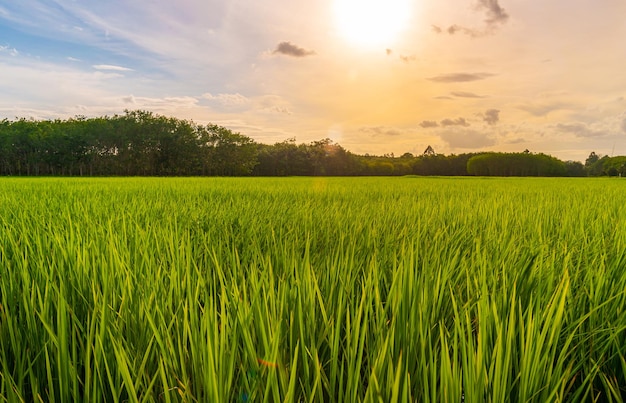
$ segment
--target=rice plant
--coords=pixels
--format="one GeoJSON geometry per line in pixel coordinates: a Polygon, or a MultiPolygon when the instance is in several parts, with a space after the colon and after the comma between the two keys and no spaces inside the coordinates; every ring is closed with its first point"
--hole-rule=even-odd
{"type": "Polygon", "coordinates": [[[626,390],[626,208],[622,200],[626,183],[618,179],[406,178],[179,178],[34,179],[6,178],[0,180],[0,400],[10,402],[110,401],[115,402],[293,402],[467,402],[624,401],[626,390]]]}

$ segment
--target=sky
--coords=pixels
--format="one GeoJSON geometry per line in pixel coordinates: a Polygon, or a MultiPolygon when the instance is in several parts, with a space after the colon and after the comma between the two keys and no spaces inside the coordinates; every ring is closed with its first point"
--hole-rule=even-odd
{"type": "Polygon", "coordinates": [[[215,123],[269,145],[294,138],[298,144],[329,138],[354,153],[375,155],[412,153],[419,156],[429,144],[437,153],[452,154],[482,151],[543,152],[565,160],[584,161],[591,151],[604,155],[626,155],[626,1],[620,0],[187,0],[0,0],[0,118],[66,119],[75,116],[109,116],[139,109],[204,124],[215,123]]]}

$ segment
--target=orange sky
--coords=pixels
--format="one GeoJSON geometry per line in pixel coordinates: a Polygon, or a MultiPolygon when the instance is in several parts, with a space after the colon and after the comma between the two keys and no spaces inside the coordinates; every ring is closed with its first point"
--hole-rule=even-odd
{"type": "Polygon", "coordinates": [[[218,123],[263,142],[272,143],[294,137],[301,143],[329,137],[355,153],[385,154],[420,153],[429,145],[445,154],[486,150],[546,152],[563,159],[584,160],[591,150],[601,154],[626,154],[626,18],[626,3],[621,0],[592,1],[464,0],[426,1],[409,0],[231,1],[213,0],[153,1],[150,8],[125,1],[84,1],[0,0],[0,117],[63,118],[79,114],[89,116],[120,113],[125,109],[145,109],[202,123],[218,123]]]}

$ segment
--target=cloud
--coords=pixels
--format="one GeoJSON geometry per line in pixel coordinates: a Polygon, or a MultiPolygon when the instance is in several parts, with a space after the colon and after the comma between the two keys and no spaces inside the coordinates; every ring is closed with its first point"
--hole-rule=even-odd
{"type": "Polygon", "coordinates": [[[431,81],[444,83],[467,82],[482,80],[494,76],[494,74],[490,73],[469,73],[462,72],[458,73],[454,73],[444,74],[433,77],[426,78],[431,81]]]}
{"type": "Polygon", "coordinates": [[[189,108],[197,106],[198,102],[197,98],[189,96],[155,98],[143,97],[133,97],[131,94],[132,100],[137,104],[142,105],[142,108],[148,108],[159,111],[164,110],[165,111],[178,108],[189,108]]]}
{"type": "Polygon", "coordinates": [[[224,106],[242,106],[246,105],[250,103],[250,99],[238,93],[222,93],[214,95],[210,93],[206,93],[202,95],[202,98],[207,100],[216,102],[224,106]]]}
{"type": "Polygon", "coordinates": [[[626,118],[624,118],[621,123],[621,127],[622,131],[626,133],[626,118]]]}
{"type": "Polygon", "coordinates": [[[299,58],[308,56],[316,54],[311,50],[307,50],[291,43],[292,42],[282,42],[277,45],[276,49],[271,53],[276,54],[281,54],[293,57],[299,58]]]}
{"type": "Polygon", "coordinates": [[[128,68],[120,66],[114,65],[102,64],[98,64],[100,65],[93,65],[92,67],[97,70],[112,71],[133,71],[133,69],[128,68]]]}
{"type": "Polygon", "coordinates": [[[366,133],[370,133],[376,136],[384,135],[385,136],[397,136],[403,133],[400,130],[393,128],[382,126],[371,126],[369,127],[363,127],[358,130],[366,133]]]}
{"type": "Polygon", "coordinates": [[[440,125],[435,121],[429,121],[425,120],[420,123],[419,126],[423,128],[430,128],[437,127],[440,125]]]}
{"type": "Polygon", "coordinates": [[[570,103],[558,101],[553,102],[531,103],[518,105],[517,108],[525,111],[536,117],[545,117],[551,112],[564,109],[568,109],[572,107],[570,103]]]}
{"type": "Polygon", "coordinates": [[[432,25],[432,28],[435,33],[440,34],[446,32],[450,35],[453,35],[459,32],[472,37],[478,37],[493,34],[498,26],[504,24],[508,21],[509,17],[508,13],[499,5],[498,0],[479,0],[475,5],[475,10],[485,13],[484,27],[479,29],[466,27],[456,24],[452,24],[446,30],[436,25],[432,25]]]}
{"type": "Polygon", "coordinates": [[[441,133],[440,134],[441,139],[447,143],[451,148],[474,149],[483,149],[483,148],[495,145],[496,141],[491,135],[474,130],[468,129],[455,128],[441,133]]]}
{"type": "Polygon", "coordinates": [[[469,98],[486,98],[483,96],[481,96],[474,93],[461,91],[453,91],[455,92],[451,92],[450,94],[456,97],[469,98]]]}
{"type": "Polygon", "coordinates": [[[432,25],[432,28],[435,33],[440,34],[444,33],[445,30],[449,35],[453,35],[457,33],[457,32],[461,32],[467,35],[472,37],[476,37],[485,36],[488,32],[484,30],[483,31],[461,26],[456,24],[454,24],[445,29],[435,25],[432,25]]]}
{"type": "MultiPolygon", "coordinates": [[[[402,62],[407,63],[411,62],[416,60],[416,56],[411,54],[412,55],[399,54],[398,57],[402,62]]],[[[393,49],[388,48],[384,51],[386,51],[386,55],[389,56],[393,55],[394,53],[393,49]]]]}
{"type": "Polygon", "coordinates": [[[288,108],[284,106],[275,106],[267,110],[278,113],[290,115],[294,113],[288,108]]]}
{"type": "Polygon", "coordinates": [[[6,52],[12,56],[14,56],[14,57],[19,55],[19,53],[16,48],[11,48],[8,46],[0,46],[0,52],[6,52]]]}
{"type": "Polygon", "coordinates": [[[290,103],[281,97],[276,95],[267,95],[252,97],[248,97],[238,93],[218,93],[220,94],[205,93],[200,98],[207,101],[218,110],[231,112],[236,111],[242,112],[247,111],[256,111],[266,113],[277,113],[289,115],[293,114],[290,103]]]}
{"type": "Polygon", "coordinates": [[[262,96],[253,98],[253,103],[255,108],[260,111],[273,113],[277,113],[289,115],[293,114],[290,103],[282,97],[277,95],[266,95],[262,96]]]}
{"type": "Polygon", "coordinates": [[[509,18],[509,16],[505,10],[499,5],[498,0],[479,0],[477,7],[477,9],[481,10],[485,10],[487,18],[486,17],[485,23],[489,26],[500,24],[504,24],[509,18]]]}
{"type": "Polygon", "coordinates": [[[452,126],[461,126],[466,127],[470,125],[466,120],[465,118],[460,117],[456,119],[450,119],[448,118],[444,119],[440,122],[441,126],[445,127],[452,126]]]}
{"type": "Polygon", "coordinates": [[[563,133],[573,134],[577,137],[590,138],[598,137],[602,137],[611,134],[604,131],[595,130],[591,128],[585,124],[581,123],[571,123],[563,124],[559,123],[555,127],[557,131],[563,133]]]}
{"type": "Polygon", "coordinates": [[[499,113],[500,111],[496,109],[490,109],[485,112],[483,116],[483,120],[488,124],[490,125],[494,125],[499,122],[499,113]]]}

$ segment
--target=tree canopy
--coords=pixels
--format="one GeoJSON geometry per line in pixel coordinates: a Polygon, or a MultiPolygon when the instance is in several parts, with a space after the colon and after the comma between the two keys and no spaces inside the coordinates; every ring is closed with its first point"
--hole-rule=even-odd
{"type": "Polygon", "coordinates": [[[500,153],[490,152],[443,155],[436,153],[430,145],[420,156],[407,152],[398,157],[391,155],[377,156],[353,154],[328,138],[299,145],[294,137],[272,145],[258,143],[249,137],[214,124],[200,125],[190,121],[157,115],[147,111],[126,111],[121,115],[87,118],[79,116],[65,120],[3,119],[0,123],[0,175],[75,176],[246,176],[380,175],[501,176],[545,176],[626,175],[626,157],[600,157],[593,151],[584,164],[574,161],[563,162],[551,156],[526,150],[520,153],[500,153]]]}

